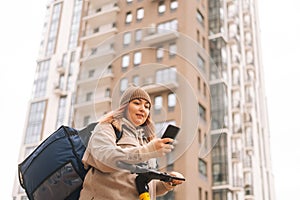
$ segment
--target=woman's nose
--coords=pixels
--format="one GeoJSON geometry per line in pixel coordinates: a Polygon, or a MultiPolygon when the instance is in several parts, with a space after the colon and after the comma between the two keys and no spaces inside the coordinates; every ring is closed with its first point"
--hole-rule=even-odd
{"type": "Polygon", "coordinates": [[[141,110],[139,111],[146,112],[146,108],[147,109],[145,105],[142,105],[138,108],[141,110]]]}

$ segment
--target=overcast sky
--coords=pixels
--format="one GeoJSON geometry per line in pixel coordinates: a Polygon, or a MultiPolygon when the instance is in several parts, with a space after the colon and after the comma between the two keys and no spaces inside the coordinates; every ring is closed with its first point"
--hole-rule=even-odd
{"type": "MultiPolygon", "coordinates": [[[[297,93],[299,84],[300,67],[297,59],[300,55],[300,2],[289,0],[282,1],[260,0],[261,33],[266,92],[267,95],[271,135],[270,139],[271,143],[273,171],[275,179],[275,188],[277,200],[295,199],[298,195],[300,175],[300,151],[299,136],[300,132],[298,129],[300,97],[297,93]]],[[[45,13],[45,0],[28,0],[26,1],[4,1],[0,8],[0,22],[1,26],[0,39],[0,54],[1,58],[0,89],[1,93],[0,104],[0,116],[1,130],[0,151],[2,155],[2,161],[0,167],[0,199],[11,199],[12,190],[14,178],[16,174],[19,148],[32,87],[38,50],[45,13]]]]}

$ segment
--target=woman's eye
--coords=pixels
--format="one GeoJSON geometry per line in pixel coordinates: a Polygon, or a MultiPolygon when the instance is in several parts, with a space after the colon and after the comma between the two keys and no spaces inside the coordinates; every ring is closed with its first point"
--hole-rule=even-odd
{"type": "Polygon", "coordinates": [[[140,103],[136,101],[132,102],[136,105],[139,105],[140,103]]]}

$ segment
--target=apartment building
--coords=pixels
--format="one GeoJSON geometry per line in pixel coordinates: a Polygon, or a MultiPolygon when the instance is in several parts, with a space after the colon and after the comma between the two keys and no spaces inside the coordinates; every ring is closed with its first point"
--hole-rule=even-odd
{"type": "MultiPolygon", "coordinates": [[[[151,114],[159,137],[168,123],[180,126],[181,130],[175,143],[176,149],[164,159],[158,161],[160,170],[175,170],[184,174],[187,181],[175,190],[157,199],[231,199],[235,200],[248,199],[274,199],[268,137],[269,132],[265,101],[262,69],[259,44],[258,20],[255,1],[213,0],[208,1],[200,0],[91,0],[87,1],[75,0],[63,0],[48,2],[45,21],[32,97],[29,106],[20,155],[21,162],[40,142],[62,124],[69,125],[79,128],[99,119],[102,115],[117,107],[119,98],[124,90],[132,83],[148,90],[153,102],[151,114]]],[[[14,199],[28,199],[16,180],[13,192],[14,199]]]]}

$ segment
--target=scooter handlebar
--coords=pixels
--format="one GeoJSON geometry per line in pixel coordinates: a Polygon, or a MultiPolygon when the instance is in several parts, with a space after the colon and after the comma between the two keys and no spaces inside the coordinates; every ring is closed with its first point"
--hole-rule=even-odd
{"type": "Polygon", "coordinates": [[[129,171],[132,173],[141,174],[143,174],[143,176],[147,177],[148,181],[149,182],[154,179],[160,180],[166,182],[170,182],[173,180],[178,180],[185,181],[185,178],[175,177],[177,176],[172,176],[166,173],[157,171],[158,170],[151,169],[144,167],[142,167],[138,165],[134,165],[130,164],[120,161],[118,161],[117,164],[118,167],[129,171]]]}

